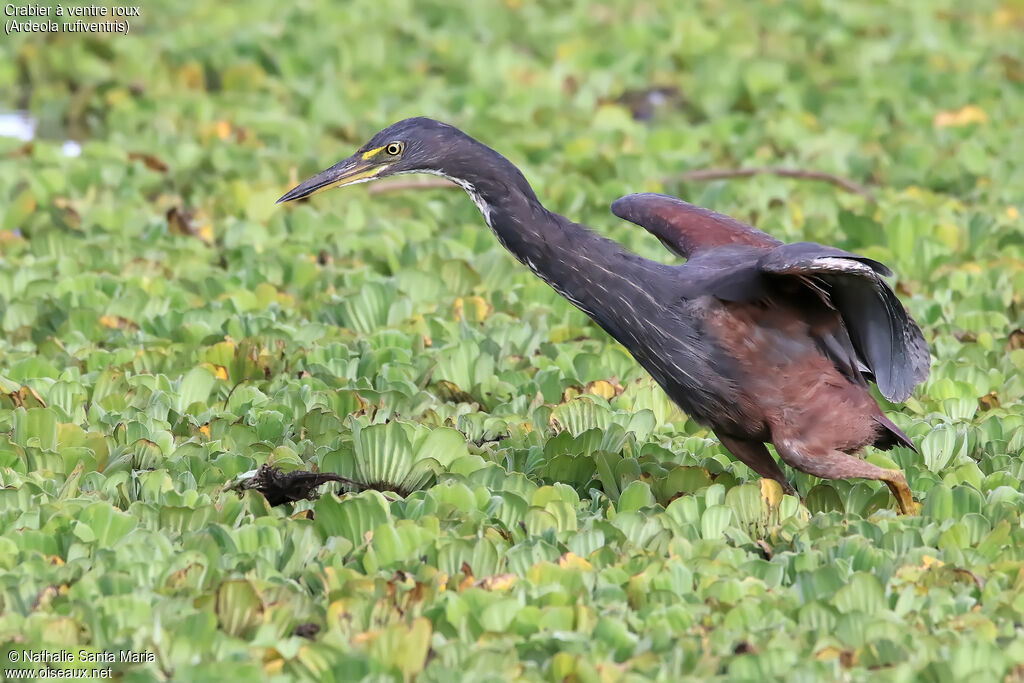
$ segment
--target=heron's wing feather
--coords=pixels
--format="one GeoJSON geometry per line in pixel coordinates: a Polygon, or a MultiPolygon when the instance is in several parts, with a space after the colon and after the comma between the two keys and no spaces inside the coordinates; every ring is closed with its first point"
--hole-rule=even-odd
{"type": "Polygon", "coordinates": [[[612,203],[611,210],[616,216],[641,226],[654,235],[672,252],[687,258],[700,251],[728,245],[745,245],[768,249],[778,246],[782,243],[767,234],[745,223],[666,195],[647,193],[626,195],[612,203]]]}
{"type": "Polygon", "coordinates": [[[856,352],[871,373],[883,396],[898,403],[909,397],[915,387],[926,379],[929,373],[930,353],[921,331],[881,275],[891,275],[888,268],[876,261],[835,248],[811,243],[798,243],[778,247],[765,254],[757,263],[758,270],[767,278],[784,277],[813,278],[825,285],[823,289],[831,304],[839,312],[856,352]]]}
{"type": "MultiPolygon", "coordinates": [[[[823,323],[811,331],[822,350],[844,374],[856,380],[858,376],[875,381],[882,395],[894,402],[904,401],[929,374],[930,354],[922,333],[882,276],[891,274],[887,268],[876,261],[835,248],[811,243],[783,244],[767,251],[755,250],[743,252],[733,249],[710,250],[683,266],[690,271],[693,288],[725,301],[750,301],[771,302],[772,298],[796,296],[793,292],[811,292],[840,315],[842,326],[838,328],[823,323]]],[[[809,312],[804,301],[795,299],[790,303],[809,312]]]]}
{"type": "Polygon", "coordinates": [[[810,242],[801,242],[777,246],[759,260],[761,271],[782,274],[806,274],[807,269],[816,272],[824,272],[857,273],[862,271],[865,266],[878,275],[889,276],[893,274],[890,269],[883,264],[872,259],[845,251],[841,249],[810,242]]]}

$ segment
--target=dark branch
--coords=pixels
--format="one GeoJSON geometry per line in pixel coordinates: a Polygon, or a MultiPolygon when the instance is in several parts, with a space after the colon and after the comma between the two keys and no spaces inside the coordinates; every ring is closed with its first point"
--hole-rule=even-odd
{"type": "Polygon", "coordinates": [[[848,192],[860,195],[873,202],[875,197],[870,190],[848,179],[832,174],[820,171],[779,167],[752,167],[740,169],[695,169],[669,178],[669,180],[690,182],[749,177],[764,174],[797,179],[821,181],[830,183],[848,192]]]}
{"type": "Polygon", "coordinates": [[[340,482],[361,491],[370,487],[353,480],[331,473],[321,473],[305,471],[284,472],[279,468],[264,464],[259,468],[251,478],[237,485],[237,490],[253,489],[262,493],[271,506],[302,500],[315,500],[318,496],[317,489],[323,484],[330,482],[340,482]]]}

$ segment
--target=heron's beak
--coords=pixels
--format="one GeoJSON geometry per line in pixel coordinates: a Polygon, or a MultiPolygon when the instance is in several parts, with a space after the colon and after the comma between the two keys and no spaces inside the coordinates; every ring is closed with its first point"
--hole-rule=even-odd
{"type": "Polygon", "coordinates": [[[279,199],[276,203],[286,202],[304,198],[331,187],[343,186],[373,180],[388,167],[388,164],[380,164],[367,161],[361,155],[356,154],[311,177],[289,191],[279,199]]]}

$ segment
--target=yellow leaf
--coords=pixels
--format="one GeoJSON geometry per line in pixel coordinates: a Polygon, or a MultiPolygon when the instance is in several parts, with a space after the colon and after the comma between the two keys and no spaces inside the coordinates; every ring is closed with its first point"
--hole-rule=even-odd
{"type": "Polygon", "coordinates": [[[824,648],[814,655],[818,661],[825,661],[835,659],[841,655],[841,652],[837,647],[829,646],[824,648]]]}
{"type": "Polygon", "coordinates": [[[577,657],[565,651],[556,654],[551,661],[551,674],[553,679],[558,681],[569,680],[577,680],[575,674],[578,668],[577,661],[577,657]]]}
{"type": "Polygon", "coordinates": [[[134,323],[120,316],[104,315],[99,318],[100,324],[111,329],[123,329],[134,326],[134,323]]]}
{"type": "Polygon", "coordinates": [[[967,105],[957,110],[945,111],[937,113],[932,121],[935,128],[954,127],[961,127],[974,123],[983,124],[988,122],[988,116],[981,108],[974,105],[967,105]]]}
{"type": "Polygon", "coordinates": [[[205,436],[207,438],[211,437],[210,436],[210,430],[209,425],[203,425],[199,428],[199,432],[205,436]]]}
{"type": "Polygon", "coordinates": [[[212,226],[209,224],[204,224],[197,229],[196,234],[204,243],[208,245],[212,244],[214,240],[212,226]]]}
{"type": "Polygon", "coordinates": [[[485,320],[493,309],[488,302],[479,296],[471,296],[469,297],[460,297],[456,299],[453,306],[455,320],[461,320],[464,318],[469,322],[481,322],[485,320]]]}
{"type": "Polygon", "coordinates": [[[587,392],[604,398],[609,400],[615,397],[616,393],[615,387],[609,382],[605,380],[596,380],[596,381],[589,383],[586,388],[587,392]]]}
{"type": "Polygon", "coordinates": [[[1020,216],[1020,211],[1015,207],[1012,206],[1007,208],[1005,212],[1007,216],[1012,220],[1017,220],[1020,216]]]}
{"type": "Polygon", "coordinates": [[[760,489],[763,500],[770,506],[774,507],[780,504],[783,494],[782,487],[778,482],[772,479],[762,478],[760,481],[760,489]]]}
{"type": "Polygon", "coordinates": [[[925,554],[922,558],[922,566],[927,569],[931,568],[932,566],[939,567],[943,566],[944,562],[934,557],[925,554]]]}
{"type": "Polygon", "coordinates": [[[201,90],[205,88],[205,79],[202,66],[197,61],[191,61],[177,70],[176,76],[179,84],[188,89],[197,90],[201,90]]]}
{"type": "Polygon", "coordinates": [[[380,637],[381,633],[378,629],[371,631],[367,631],[359,633],[352,637],[351,642],[354,645],[360,645],[372,642],[380,637]]]}
{"type": "Polygon", "coordinates": [[[344,599],[337,599],[328,606],[327,619],[328,626],[335,626],[350,618],[349,600],[344,599]]]}
{"type": "Polygon", "coordinates": [[[586,570],[588,571],[593,569],[592,565],[586,560],[571,552],[567,552],[558,559],[558,565],[563,568],[568,568],[586,570]]]}
{"type": "Polygon", "coordinates": [[[225,140],[231,135],[231,127],[230,123],[224,120],[221,120],[216,123],[216,133],[220,139],[225,140]]]}
{"type": "Polygon", "coordinates": [[[479,586],[485,590],[498,591],[502,591],[507,589],[514,585],[517,580],[517,575],[509,573],[505,573],[486,577],[480,581],[479,586]]]}
{"type": "Polygon", "coordinates": [[[1024,17],[1019,17],[1015,11],[1009,7],[1003,6],[994,11],[991,17],[993,25],[998,28],[1006,28],[1011,27],[1019,21],[1024,21],[1024,17]]]}
{"type": "Polygon", "coordinates": [[[280,675],[283,672],[284,660],[274,649],[275,657],[264,662],[264,670],[268,676],[272,677],[280,675]]]}
{"type": "Polygon", "coordinates": [[[224,380],[228,380],[228,373],[226,369],[223,365],[215,365],[215,376],[219,379],[224,380]]]}

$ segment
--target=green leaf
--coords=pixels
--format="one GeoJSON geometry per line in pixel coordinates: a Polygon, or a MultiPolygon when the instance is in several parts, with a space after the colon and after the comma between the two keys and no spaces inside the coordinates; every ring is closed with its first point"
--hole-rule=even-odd
{"type": "Polygon", "coordinates": [[[442,466],[447,468],[456,460],[469,455],[464,435],[455,429],[439,427],[420,434],[415,445],[416,457],[420,459],[433,459],[442,466]]]}
{"type": "Polygon", "coordinates": [[[640,510],[642,508],[655,505],[655,499],[648,484],[638,480],[630,483],[622,492],[618,499],[617,508],[620,512],[631,512],[640,510]]]}
{"type": "Polygon", "coordinates": [[[811,489],[808,493],[805,500],[806,507],[813,513],[819,513],[835,511],[844,512],[845,508],[841,498],[832,484],[818,484],[811,489]]]}
{"type": "Polygon", "coordinates": [[[407,679],[413,678],[423,670],[429,649],[432,632],[431,622],[427,618],[420,617],[412,620],[410,625],[399,623],[390,625],[374,635],[368,647],[369,652],[382,664],[389,668],[395,668],[407,679]]]}
{"type": "Polygon", "coordinates": [[[725,530],[733,524],[734,516],[732,509],[723,505],[711,505],[703,513],[701,517],[701,533],[704,538],[709,539],[720,539],[723,537],[725,530]]]}
{"type": "Polygon", "coordinates": [[[92,535],[101,547],[109,547],[114,545],[128,534],[136,526],[137,521],[133,516],[118,510],[106,502],[97,502],[85,508],[79,516],[79,520],[88,527],[92,535]]]}
{"type": "Polygon", "coordinates": [[[205,404],[208,400],[211,392],[216,383],[216,378],[209,370],[203,367],[195,367],[183,376],[181,380],[175,405],[178,412],[183,413],[194,403],[205,404]]]}
{"type": "Polygon", "coordinates": [[[230,580],[221,583],[216,592],[216,612],[219,625],[226,633],[239,638],[247,637],[263,620],[264,606],[257,591],[248,580],[230,580]]]}
{"type": "Polygon", "coordinates": [[[832,602],[841,613],[858,611],[870,614],[882,611],[887,608],[883,587],[878,578],[873,574],[865,572],[859,572],[852,575],[847,583],[836,592],[832,602]]]}
{"type": "Polygon", "coordinates": [[[315,504],[315,525],[322,537],[342,536],[357,547],[363,544],[368,533],[384,524],[390,517],[390,512],[386,501],[380,493],[373,491],[367,491],[356,496],[348,497],[340,501],[332,496],[321,497],[315,504]]]}
{"type": "Polygon", "coordinates": [[[941,471],[954,458],[958,435],[956,430],[951,425],[941,424],[932,428],[921,442],[920,449],[928,469],[934,472],[941,471]]]}
{"type": "Polygon", "coordinates": [[[14,413],[14,423],[13,442],[22,446],[32,446],[49,451],[55,450],[57,446],[58,418],[55,412],[48,408],[31,408],[27,410],[19,406],[14,413]]]}

